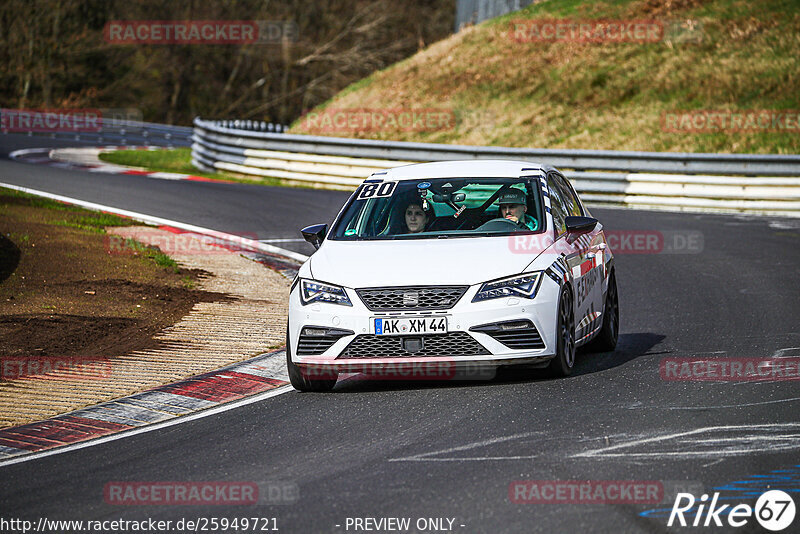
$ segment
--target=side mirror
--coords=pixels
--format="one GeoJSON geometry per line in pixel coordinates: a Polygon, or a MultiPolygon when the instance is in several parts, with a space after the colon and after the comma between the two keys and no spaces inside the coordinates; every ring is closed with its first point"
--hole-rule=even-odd
{"type": "Polygon", "coordinates": [[[466,193],[445,193],[441,194],[433,193],[433,201],[438,203],[457,202],[463,202],[466,198],[466,193]]]}
{"type": "Polygon", "coordinates": [[[574,236],[577,236],[588,233],[595,229],[599,221],[596,219],[590,217],[578,216],[568,216],[565,220],[566,228],[568,233],[574,236]]]}
{"type": "Polygon", "coordinates": [[[301,233],[304,239],[315,247],[318,250],[321,244],[324,239],[327,232],[327,224],[316,224],[302,229],[301,233]]]}

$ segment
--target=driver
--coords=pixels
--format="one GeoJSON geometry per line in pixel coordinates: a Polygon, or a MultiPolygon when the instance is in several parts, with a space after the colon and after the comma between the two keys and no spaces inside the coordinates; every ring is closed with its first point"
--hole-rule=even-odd
{"type": "Polygon", "coordinates": [[[527,215],[527,204],[525,192],[515,188],[511,188],[500,195],[499,200],[500,205],[499,210],[502,218],[512,221],[522,229],[533,231],[538,230],[538,221],[527,215]]]}
{"type": "Polygon", "coordinates": [[[424,231],[426,226],[430,221],[429,209],[427,212],[423,207],[423,202],[419,199],[414,199],[408,203],[404,211],[403,210],[405,223],[409,233],[418,233],[424,231]]]}

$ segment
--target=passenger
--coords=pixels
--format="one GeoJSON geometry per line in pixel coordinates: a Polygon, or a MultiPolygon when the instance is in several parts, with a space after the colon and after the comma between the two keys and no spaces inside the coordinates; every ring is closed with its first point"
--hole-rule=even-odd
{"type": "Polygon", "coordinates": [[[501,217],[516,223],[521,229],[535,231],[538,229],[538,221],[527,215],[527,209],[526,194],[522,191],[515,188],[511,188],[500,195],[499,200],[500,205],[499,209],[501,217]]]}
{"type": "Polygon", "coordinates": [[[418,233],[424,231],[427,225],[430,221],[429,211],[424,210],[421,200],[415,199],[410,201],[403,212],[408,233],[418,233]]]}

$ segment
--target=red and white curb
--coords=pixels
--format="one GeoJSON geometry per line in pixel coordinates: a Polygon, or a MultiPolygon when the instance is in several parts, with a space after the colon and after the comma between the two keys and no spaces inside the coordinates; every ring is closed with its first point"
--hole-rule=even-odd
{"type": "Polygon", "coordinates": [[[124,150],[142,150],[147,151],[164,150],[164,147],[136,146],[106,146],[102,147],[56,148],[35,148],[18,150],[10,153],[9,157],[13,160],[29,163],[47,165],[60,168],[121,175],[134,175],[157,179],[225,183],[234,183],[227,180],[215,179],[182,173],[160,172],[150,171],[139,168],[106,163],[99,159],[100,153],[124,150]]]}
{"type": "Polygon", "coordinates": [[[231,404],[230,408],[238,407],[240,400],[252,401],[261,399],[255,395],[267,393],[278,394],[291,391],[285,365],[285,352],[280,350],[259,356],[253,359],[175,383],[162,386],[140,393],[75,411],[38,422],[0,430],[0,466],[24,460],[26,456],[67,447],[116,434],[122,437],[145,427],[162,427],[174,422],[189,420],[186,416],[218,413],[223,405],[231,404]]]}

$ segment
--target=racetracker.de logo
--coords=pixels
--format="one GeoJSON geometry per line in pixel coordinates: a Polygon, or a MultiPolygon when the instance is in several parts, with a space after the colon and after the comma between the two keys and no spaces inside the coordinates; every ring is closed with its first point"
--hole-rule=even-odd
{"type": "Polygon", "coordinates": [[[117,45],[144,44],[168,45],[173,44],[231,44],[235,45],[279,43],[285,41],[296,41],[298,37],[298,28],[295,22],[288,21],[220,20],[190,21],[165,20],[118,20],[108,22],[104,28],[104,38],[106,42],[117,45]]]}
{"type": "Polygon", "coordinates": [[[142,252],[143,247],[156,247],[167,255],[206,255],[229,254],[233,251],[249,250],[257,239],[256,233],[222,239],[206,235],[191,233],[156,233],[144,231],[136,234],[134,239],[117,235],[105,235],[104,240],[105,251],[113,255],[134,255],[142,252]]]}
{"type": "MultiPolygon", "coordinates": [[[[704,236],[702,232],[696,231],[621,230],[604,230],[607,245],[613,254],[697,254],[702,252],[704,247],[704,236]]],[[[559,255],[563,252],[568,254],[572,252],[570,243],[563,239],[555,241],[549,233],[545,234],[515,235],[508,238],[509,249],[512,253],[537,255],[546,251],[550,254],[559,255]]],[[[586,243],[577,242],[583,248],[586,243]]]]}
{"type": "Polygon", "coordinates": [[[533,42],[567,42],[590,43],[618,43],[627,42],[640,43],[657,42],[664,39],[664,23],[653,20],[588,20],[552,19],[532,19],[530,20],[513,20],[510,24],[509,37],[514,41],[522,43],[533,42]]]}
{"type": "Polygon", "coordinates": [[[116,505],[244,505],[255,504],[259,498],[259,486],[253,482],[232,482],[222,481],[188,482],[169,482],[110,482],[104,485],[104,500],[107,504],[116,505]]]}
{"type": "Polygon", "coordinates": [[[800,357],[772,358],[699,358],[683,357],[681,358],[665,358],[661,360],[659,367],[659,373],[662,380],[669,381],[754,381],[758,382],[771,381],[789,381],[800,380],[800,357]]]}
{"type": "Polygon", "coordinates": [[[673,133],[800,133],[800,111],[796,110],[689,110],[685,111],[667,111],[662,113],[661,120],[661,131],[673,133]]]}
{"type": "Polygon", "coordinates": [[[311,378],[335,378],[339,373],[362,374],[369,380],[407,381],[444,380],[490,380],[496,375],[496,368],[475,362],[432,361],[430,362],[361,362],[343,367],[334,372],[329,366],[322,364],[302,364],[303,374],[311,378]]]}
{"type": "Polygon", "coordinates": [[[33,132],[48,133],[67,132],[72,133],[99,132],[102,128],[102,112],[98,109],[19,109],[1,108],[0,113],[0,131],[7,132],[33,132]]]}
{"type": "Polygon", "coordinates": [[[6,357],[0,358],[0,379],[5,380],[29,379],[66,380],[103,380],[111,377],[112,367],[110,360],[104,357],[58,357],[36,356],[24,356],[22,357],[6,357]]]}
{"type": "Polygon", "coordinates": [[[508,489],[509,500],[517,504],[654,504],[662,502],[664,491],[663,483],[659,481],[613,480],[522,480],[511,482],[508,489]]]}
{"type": "Polygon", "coordinates": [[[316,133],[366,133],[408,131],[414,132],[452,130],[457,127],[457,115],[452,109],[411,109],[395,108],[391,109],[377,108],[361,108],[359,109],[328,109],[318,112],[310,112],[301,119],[300,127],[305,130],[316,133]]]}

